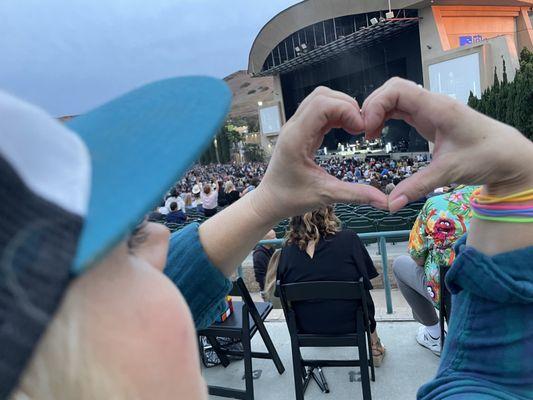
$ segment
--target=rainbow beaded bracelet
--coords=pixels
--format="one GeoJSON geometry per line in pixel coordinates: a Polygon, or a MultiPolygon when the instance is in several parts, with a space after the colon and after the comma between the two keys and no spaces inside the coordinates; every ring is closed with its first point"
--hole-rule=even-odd
{"type": "Polygon", "coordinates": [[[472,193],[472,198],[474,198],[478,204],[493,204],[497,203],[520,202],[524,202],[533,201],[533,189],[528,190],[514,194],[501,197],[494,196],[490,195],[481,195],[481,189],[477,189],[472,193]]]}
{"type": "Polygon", "coordinates": [[[470,199],[470,203],[474,217],[479,219],[498,222],[529,223],[533,223],[533,189],[511,195],[500,197],[485,195],[481,195],[481,190],[477,189],[472,195],[470,199]]]}

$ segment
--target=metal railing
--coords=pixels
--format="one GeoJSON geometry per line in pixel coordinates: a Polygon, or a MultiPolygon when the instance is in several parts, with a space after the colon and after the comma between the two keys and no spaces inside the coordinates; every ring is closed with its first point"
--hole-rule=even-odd
{"type": "MultiPolygon", "coordinates": [[[[371,233],[359,233],[358,235],[361,240],[371,240],[376,239],[378,244],[379,251],[381,256],[383,273],[383,282],[385,291],[387,314],[393,314],[393,309],[390,282],[388,272],[387,239],[394,239],[398,241],[409,238],[410,230],[402,230],[400,231],[370,232],[371,233]]],[[[273,240],[264,240],[259,242],[259,244],[267,245],[271,245],[275,247],[281,247],[284,241],[283,239],[277,239],[273,240]]]]}

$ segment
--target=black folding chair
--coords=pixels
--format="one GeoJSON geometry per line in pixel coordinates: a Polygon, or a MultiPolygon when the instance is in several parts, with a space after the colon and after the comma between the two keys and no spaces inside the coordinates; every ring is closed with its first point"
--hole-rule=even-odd
{"type": "Polygon", "coordinates": [[[304,394],[311,379],[315,380],[323,392],[329,393],[329,388],[322,371],[322,367],[334,366],[339,367],[357,366],[360,368],[363,398],[367,400],[371,400],[371,394],[369,374],[370,368],[372,381],[376,381],[371,346],[370,327],[365,289],[361,282],[319,281],[285,284],[281,285],[278,280],[277,286],[289,330],[291,341],[294,378],[296,400],[304,400],[304,394]],[[356,321],[353,333],[334,335],[300,333],[296,321],[296,315],[293,305],[295,303],[310,300],[352,300],[356,306],[356,321]],[[303,359],[300,348],[305,347],[347,347],[357,346],[359,353],[359,358],[355,360],[303,359]],[[317,368],[319,377],[313,372],[317,368]]]}
{"type": "Polygon", "coordinates": [[[254,400],[252,358],[272,359],[279,373],[282,374],[285,370],[280,358],[265,327],[264,322],[273,307],[270,302],[253,302],[242,278],[238,278],[234,283],[231,295],[241,297],[243,301],[233,301],[234,311],[232,315],[222,323],[214,323],[209,328],[198,331],[198,335],[206,337],[224,367],[229,365],[228,355],[243,357],[244,361],[245,390],[214,386],[208,386],[209,394],[217,396],[248,400],[254,400]],[[225,337],[242,340],[243,352],[224,349],[218,344],[217,337],[225,337]],[[259,331],[268,352],[255,352],[251,350],[251,338],[259,331]]]}
{"type": "Polygon", "coordinates": [[[441,350],[444,346],[445,337],[446,333],[444,328],[444,324],[445,320],[449,327],[451,313],[451,294],[447,288],[445,282],[445,277],[447,273],[451,266],[445,265],[439,265],[440,290],[439,313],[441,336],[441,350]]]}

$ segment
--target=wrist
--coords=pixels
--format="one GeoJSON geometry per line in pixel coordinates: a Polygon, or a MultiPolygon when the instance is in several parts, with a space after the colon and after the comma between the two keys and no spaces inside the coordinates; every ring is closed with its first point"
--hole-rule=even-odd
{"type": "Polygon", "coordinates": [[[277,210],[276,210],[274,197],[270,190],[263,185],[259,185],[257,188],[246,194],[243,198],[247,201],[251,211],[254,213],[255,217],[259,224],[269,229],[277,224],[284,216],[277,210]]]}
{"type": "Polygon", "coordinates": [[[496,149],[494,156],[498,158],[496,165],[495,175],[500,175],[502,178],[483,186],[483,194],[498,196],[504,196],[516,193],[533,188],[533,144],[519,132],[512,128],[512,135],[519,136],[519,138],[514,138],[506,135],[507,145],[496,149]]]}

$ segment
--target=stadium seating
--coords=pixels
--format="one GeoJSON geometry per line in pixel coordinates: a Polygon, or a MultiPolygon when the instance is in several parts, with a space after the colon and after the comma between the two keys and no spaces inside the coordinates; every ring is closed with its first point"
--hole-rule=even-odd
{"type": "Polygon", "coordinates": [[[356,217],[352,217],[343,222],[343,226],[347,229],[353,230],[358,233],[376,232],[376,225],[375,221],[369,218],[357,216],[356,217]]]}
{"type": "MultiPolygon", "coordinates": [[[[343,222],[343,228],[351,230],[359,234],[361,233],[376,232],[376,221],[369,218],[359,216],[355,216],[350,218],[343,222]]],[[[367,245],[368,244],[375,243],[378,239],[362,239],[363,243],[367,245]]]]}
{"type": "MultiPolygon", "coordinates": [[[[382,219],[377,222],[377,231],[393,231],[410,230],[412,227],[412,223],[407,219],[402,217],[396,216],[389,216],[382,219]]],[[[401,236],[396,237],[391,237],[388,239],[394,243],[405,240],[405,237],[401,236]]]]}
{"type": "Polygon", "coordinates": [[[371,206],[367,205],[361,205],[354,208],[355,213],[359,214],[360,215],[365,215],[370,212],[376,211],[377,209],[371,206]]]}
{"type": "Polygon", "coordinates": [[[178,230],[183,228],[186,224],[187,223],[174,223],[166,222],[165,225],[171,232],[174,232],[178,230]]]}
{"type": "MultiPolygon", "coordinates": [[[[337,216],[340,220],[343,228],[352,230],[357,233],[361,233],[387,231],[410,230],[420,210],[424,203],[420,202],[415,202],[410,204],[403,209],[392,215],[385,211],[366,205],[355,206],[350,204],[336,204],[334,209],[337,216]]],[[[179,224],[173,223],[163,223],[173,232],[182,228],[187,224],[193,222],[202,223],[207,219],[203,214],[194,209],[187,210],[188,222],[179,224]]],[[[278,239],[284,238],[289,224],[289,219],[285,219],[273,228],[278,239]]],[[[366,244],[377,242],[375,239],[366,239],[362,241],[366,244]]],[[[399,237],[397,241],[401,241],[399,237]]],[[[395,238],[392,238],[393,243],[395,238]]]]}
{"type": "Polygon", "coordinates": [[[367,212],[368,213],[364,214],[365,217],[374,220],[378,220],[386,217],[390,214],[388,212],[381,210],[379,210],[375,209],[375,210],[367,212]]]}
{"type": "Polygon", "coordinates": [[[419,213],[419,210],[411,208],[405,208],[401,210],[400,210],[396,213],[393,215],[407,219],[409,222],[414,223],[419,213]]]}
{"type": "Polygon", "coordinates": [[[276,234],[276,238],[280,239],[285,237],[286,231],[288,227],[289,221],[289,219],[284,219],[286,220],[281,221],[277,226],[273,228],[276,234]]]}

